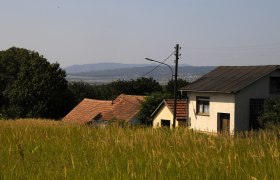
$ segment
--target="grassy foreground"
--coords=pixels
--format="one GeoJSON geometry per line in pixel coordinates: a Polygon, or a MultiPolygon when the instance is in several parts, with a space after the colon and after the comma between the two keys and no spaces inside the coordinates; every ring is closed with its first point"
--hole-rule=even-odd
{"type": "Polygon", "coordinates": [[[109,127],[104,129],[73,125],[68,125],[61,122],[38,120],[19,120],[15,121],[0,121],[0,179],[60,179],[64,178],[77,179],[256,179],[280,179],[280,140],[277,136],[280,131],[268,132],[263,131],[256,134],[247,133],[236,137],[220,136],[211,136],[197,133],[184,129],[169,130],[146,128],[133,128],[109,127]]]}

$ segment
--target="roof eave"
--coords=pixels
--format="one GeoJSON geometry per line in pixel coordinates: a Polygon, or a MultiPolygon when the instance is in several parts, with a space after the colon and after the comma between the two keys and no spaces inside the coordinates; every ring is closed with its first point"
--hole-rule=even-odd
{"type": "Polygon", "coordinates": [[[172,114],[173,116],[174,114],[172,110],[167,103],[165,99],[158,105],[158,106],[155,111],[154,111],[150,117],[154,117],[157,112],[163,107],[164,104],[172,114]]]}
{"type": "Polygon", "coordinates": [[[154,117],[154,116],[159,110],[162,106],[164,103],[165,105],[165,100],[161,101],[161,102],[154,111],[151,115],[150,117],[154,117]]]}

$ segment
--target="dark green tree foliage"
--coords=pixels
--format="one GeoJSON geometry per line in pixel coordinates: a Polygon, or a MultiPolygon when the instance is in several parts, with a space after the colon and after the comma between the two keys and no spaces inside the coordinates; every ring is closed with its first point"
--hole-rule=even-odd
{"type": "Polygon", "coordinates": [[[135,92],[139,94],[140,95],[148,95],[154,92],[161,92],[163,90],[161,85],[155,80],[152,78],[147,78],[141,77],[143,78],[139,78],[132,82],[135,92]]]}
{"type": "MultiPolygon", "coordinates": [[[[165,89],[167,93],[173,94],[174,92],[174,80],[172,80],[168,81],[168,84],[167,84],[165,89]]],[[[178,91],[179,89],[184,87],[190,84],[189,82],[181,78],[178,78],[177,81],[177,87],[178,91]]]]}
{"type": "Polygon", "coordinates": [[[172,98],[172,95],[170,94],[164,93],[166,94],[160,93],[154,93],[146,98],[145,100],[141,105],[140,111],[138,117],[144,125],[145,124],[150,125],[152,122],[151,116],[154,111],[158,106],[163,99],[167,99],[172,98]]]}
{"type": "Polygon", "coordinates": [[[104,100],[111,100],[115,99],[118,95],[124,93],[124,94],[133,95],[149,95],[154,92],[162,92],[162,88],[159,83],[151,78],[139,78],[135,80],[123,81],[119,80],[108,84],[99,85],[95,84],[91,84],[84,82],[73,82],[69,83],[69,89],[73,95],[73,102],[74,100],[73,106],[75,106],[81,101],[85,98],[97,99],[104,100]]]}
{"type": "Polygon", "coordinates": [[[108,100],[112,99],[112,90],[110,86],[111,85],[104,85],[88,84],[90,83],[79,81],[81,82],[71,82],[68,87],[71,92],[73,95],[74,106],[76,105],[85,98],[96,99],[104,100],[108,100]]]}
{"type": "Polygon", "coordinates": [[[262,114],[259,118],[258,120],[261,127],[262,128],[270,128],[274,126],[280,126],[280,97],[276,97],[278,98],[269,98],[265,100],[264,106],[264,110],[262,114]]]}
{"type": "MultiPolygon", "coordinates": [[[[7,85],[13,81],[15,79],[16,79],[17,72],[19,71],[19,57],[14,57],[14,49],[12,48],[8,51],[0,51],[0,107],[2,107],[6,102],[7,104],[7,100],[4,96],[4,91],[7,85]]],[[[26,58],[26,54],[22,52],[21,53],[19,56],[21,56],[24,58],[26,58]]]]}
{"type": "Polygon", "coordinates": [[[74,96],[75,105],[85,98],[97,99],[104,100],[111,100],[115,99],[118,95],[124,93],[124,94],[133,95],[148,95],[154,92],[158,92],[162,91],[162,88],[159,83],[151,78],[140,78],[135,80],[123,81],[119,80],[108,84],[99,85],[95,84],[91,84],[84,82],[73,82],[69,83],[69,89],[74,96]]]}
{"type": "Polygon", "coordinates": [[[75,102],[77,102],[77,103],[81,101],[85,98],[92,98],[92,99],[96,98],[96,95],[94,86],[89,84],[85,82],[80,81],[78,82],[73,82],[69,83],[68,88],[69,86],[69,90],[73,93],[75,98],[75,102]]]}
{"type": "Polygon", "coordinates": [[[114,92],[113,93],[115,94],[119,94],[124,93],[130,95],[148,95],[154,92],[158,92],[162,91],[162,88],[160,84],[155,80],[151,78],[146,78],[142,77],[135,80],[125,81],[115,81],[110,84],[110,85],[114,92]]]}
{"type": "Polygon", "coordinates": [[[71,105],[70,100],[70,93],[67,89],[67,81],[65,80],[66,74],[59,66],[57,63],[51,64],[42,56],[35,52],[24,49],[14,47],[4,51],[0,51],[1,76],[0,83],[1,83],[0,90],[4,104],[1,105],[1,114],[8,118],[24,118],[28,117],[39,118],[59,118],[65,115],[71,105]]]}

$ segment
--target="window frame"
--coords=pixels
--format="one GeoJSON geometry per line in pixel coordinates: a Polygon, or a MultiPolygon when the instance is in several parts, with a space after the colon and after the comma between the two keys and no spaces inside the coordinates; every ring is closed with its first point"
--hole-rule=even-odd
{"type": "Polygon", "coordinates": [[[210,114],[210,97],[202,96],[197,96],[196,99],[196,114],[198,115],[202,115],[209,116],[210,114]]]}
{"type": "Polygon", "coordinates": [[[161,119],[161,127],[166,127],[170,128],[171,126],[171,121],[167,119],[161,119]]]}
{"type": "Polygon", "coordinates": [[[259,118],[262,113],[264,109],[264,107],[265,99],[263,98],[250,98],[249,101],[249,128],[252,129],[259,129],[260,127],[260,125],[257,119],[259,118]]]}

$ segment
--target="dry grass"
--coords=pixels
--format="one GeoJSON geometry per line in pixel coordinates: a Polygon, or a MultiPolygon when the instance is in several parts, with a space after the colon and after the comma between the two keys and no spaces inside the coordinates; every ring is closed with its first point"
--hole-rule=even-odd
{"type": "Polygon", "coordinates": [[[15,121],[0,121],[0,179],[59,179],[63,178],[82,179],[195,179],[280,179],[280,140],[277,135],[280,131],[263,131],[256,133],[249,132],[232,137],[228,136],[211,136],[204,134],[196,133],[186,129],[179,129],[173,130],[145,128],[138,128],[111,126],[107,128],[94,128],[83,126],[65,124],[60,122],[41,120],[19,120],[15,121]]]}

